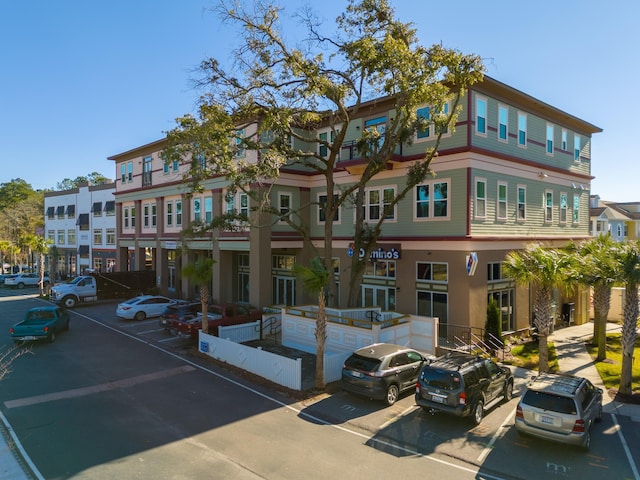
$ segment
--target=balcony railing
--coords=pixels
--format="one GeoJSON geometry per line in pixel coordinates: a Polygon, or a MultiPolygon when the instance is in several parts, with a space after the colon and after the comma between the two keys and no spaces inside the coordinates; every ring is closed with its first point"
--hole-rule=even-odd
{"type": "MultiPolygon", "coordinates": [[[[359,160],[363,159],[361,152],[357,149],[357,141],[353,140],[348,142],[343,143],[341,147],[340,157],[339,161],[343,162],[346,161],[359,160]]],[[[394,151],[394,155],[402,155],[402,144],[398,144],[394,151]]]]}

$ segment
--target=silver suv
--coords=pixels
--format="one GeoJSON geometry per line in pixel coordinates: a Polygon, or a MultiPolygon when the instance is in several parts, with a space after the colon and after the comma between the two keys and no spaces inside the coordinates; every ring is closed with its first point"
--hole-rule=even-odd
{"type": "Polygon", "coordinates": [[[591,440],[591,427],[594,422],[599,422],[602,417],[602,389],[595,387],[588,379],[566,375],[545,373],[536,377],[532,377],[519,401],[516,411],[515,426],[518,433],[530,435],[545,439],[579,446],[589,450],[591,440]]]}

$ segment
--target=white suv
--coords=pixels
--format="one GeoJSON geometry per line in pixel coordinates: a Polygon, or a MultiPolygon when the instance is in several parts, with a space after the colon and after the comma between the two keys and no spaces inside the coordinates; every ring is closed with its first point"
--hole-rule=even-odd
{"type": "MultiPolygon", "coordinates": [[[[5,278],[5,286],[8,287],[23,289],[26,286],[38,286],[39,284],[40,277],[38,273],[21,273],[16,275],[5,278]]],[[[50,282],[48,276],[45,275],[43,281],[43,287],[48,286],[50,282]]]]}
{"type": "Polygon", "coordinates": [[[548,440],[580,446],[585,449],[589,449],[591,442],[591,428],[593,423],[602,420],[602,389],[595,387],[588,379],[566,375],[545,373],[531,379],[517,406],[515,424],[518,433],[531,435],[548,440]]]}

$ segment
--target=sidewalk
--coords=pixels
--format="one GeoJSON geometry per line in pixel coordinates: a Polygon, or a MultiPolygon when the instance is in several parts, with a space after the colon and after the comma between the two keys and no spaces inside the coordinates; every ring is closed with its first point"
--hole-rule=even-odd
{"type": "MultiPolygon", "coordinates": [[[[636,421],[640,421],[640,405],[619,402],[610,398],[595,366],[586,348],[585,341],[593,337],[593,322],[559,329],[549,336],[549,341],[554,342],[561,372],[587,378],[596,386],[603,389],[603,412],[631,417],[636,421]]],[[[607,323],[607,332],[621,331],[621,326],[617,324],[607,323]]]]}

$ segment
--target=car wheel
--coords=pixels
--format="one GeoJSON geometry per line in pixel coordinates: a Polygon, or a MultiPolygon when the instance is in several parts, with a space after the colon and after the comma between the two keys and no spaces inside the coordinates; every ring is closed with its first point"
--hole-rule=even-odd
{"type": "Polygon", "coordinates": [[[54,343],[56,336],[55,331],[53,331],[49,334],[48,338],[48,342],[50,343],[54,343]]]}
{"type": "Polygon", "coordinates": [[[75,298],[71,296],[68,296],[63,298],[62,303],[66,309],[67,308],[71,309],[76,306],[77,302],[75,298]]]}
{"type": "Polygon", "coordinates": [[[602,420],[602,405],[600,405],[599,408],[598,413],[595,419],[595,422],[601,422],[602,420]]]}
{"type": "Polygon", "coordinates": [[[17,288],[19,289],[23,289],[25,286],[25,284],[21,282],[19,284],[18,282],[17,288]]]}
{"type": "Polygon", "coordinates": [[[140,321],[144,320],[146,317],[146,315],[144,311],[140,311],[136,313],[134,317],[135,320],[140,321]]]}
{"type": "Polygon", "coordinates": [[[385,399],[385,403],[390,406],[394,404],[397,400],[399,396],[399,390],[397,385],[393,384],[387,388],[387,390],[385,399]]]}
{"type": "Polygon", "coordinates": [[[589,428],[586,433],[584,443],[583,441],[582,447],[584,450],[588,450],[590,449],[591,441],[591,437],[590,428],[589,428]]]}
{"type": "Polygon", "coordinates": [[[482,422],[484,415],[484,405],[482,400],[478,400],[474,405],[471,417],[472,422],[476,425],[478,425],[482,422]]]}
{"type": "Polygon", "coordinates": [[[504,390],[504,402],[506,403],[510,401],[513,397],[513,382],[509,382],[505,385],[504,390]]]}

